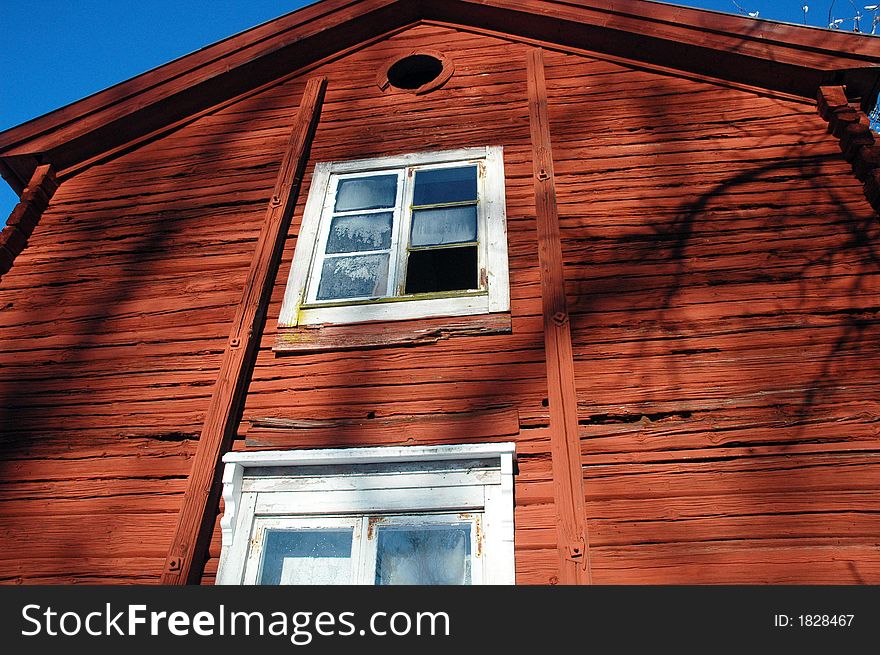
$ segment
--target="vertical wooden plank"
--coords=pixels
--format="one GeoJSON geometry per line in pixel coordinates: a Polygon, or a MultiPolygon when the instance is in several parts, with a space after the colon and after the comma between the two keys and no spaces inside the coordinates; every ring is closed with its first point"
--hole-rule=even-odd
{"type": "Polygon", "coordinates": [[[578,433],[577,400],[570,329],[565,294],[562,250],[560,237],[543,57],[542,49],[534,48],[528,54],[528,92],[538,239],[538,250],[541,284],[550,423],[551,448],[560,568],[559,582],[563,584],[587,584],[591,582],[585,503],[578,433]]]}
{"type": "Polygon", "coordinates": [[[230,446],[239,422],[248,383],[261,336],[267,308],[287,232],[296,202],[307,162],[310,145],[320,114],[327,78],[317,77],[308,80],[266,214],[250,267],[203,426],[174,536],[161,578],[161,584],[185,584],[198,582],[200,564],[210,540],[220,491],[219,466],[220,459],[230,446]]]}

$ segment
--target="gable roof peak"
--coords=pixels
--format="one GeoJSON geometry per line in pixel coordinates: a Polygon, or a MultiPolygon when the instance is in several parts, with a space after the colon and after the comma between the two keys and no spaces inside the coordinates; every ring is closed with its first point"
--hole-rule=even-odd
{"type": "Polygon", "coordinates": [[[169,126],[199,112],[388,33],[425,21],[492,32],[552,47],[578,49],[813,99],[820,85],[845,84],[851,97],[870,104],[877,97],[880,60],[880,38],[749,18],[647,0],[322,0],[227,38],[60,109],[0,133],[0,172],[19,193],[38,164],[52,162],[62,178],[77,166],[169,126]]]}

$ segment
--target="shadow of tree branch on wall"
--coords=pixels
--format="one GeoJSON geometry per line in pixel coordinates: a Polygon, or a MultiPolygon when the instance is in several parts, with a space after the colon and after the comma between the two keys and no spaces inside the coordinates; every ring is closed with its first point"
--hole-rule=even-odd
{"type": "Polygon", "coordinates": [[[0,316],[0,480],[0,507],[9,519],[4,541],[11,549],[33,544],[29,558],[0,562],[0,580],[71,582],[149,582],[157,579],[166,555],[193,454],[259,227],[290,125],[241,131],[235,105],[222,117],[212,115],[64,182],[22,258],[3,280],[0,305],[9,313],[0,316]],[[82,528],[58,531],[58,524],[78,520],[82,528]]]}
{"type": "Polygon", "coordinates": [[[658,582],[731,581],[866,580],[867,519],[856,518],[861,501],[839,502],[827,489],[856,494],[876,448],[878,335],[878,228],[876,215],[815,109],[694,82],[659,77],[636,85],[634,73],[583,64],[579,90],[561,75],[553,83],[551,105],[568,289],[578,378],[585,479],[598,558],[610,582],[635,566],[646,580],[658,582]],[[744,547],[763,565],[760,572],[737,571],[733,564],[744,547]],[[613,100],[618,78],[627,82],[629,106],[613,100]],[[849,551],[857,575],[832,563],[849,551]],[[823,563],[805,573],[799,558],[823,563]]]}

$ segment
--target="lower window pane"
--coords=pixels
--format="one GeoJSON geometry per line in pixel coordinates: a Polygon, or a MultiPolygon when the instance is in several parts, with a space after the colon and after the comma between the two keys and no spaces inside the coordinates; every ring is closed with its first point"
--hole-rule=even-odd
{"type": "Polygon", "coordinates": [[[351,571],[352,530],[338,530],[317,529],[313,530],[266,530],[264,538],[264,546],[262,566],[258,583],[265,585],[292,584],[316,584],[321,585],[352,584],[351,571]]]}
{"type": "Polygon", "coordinates": [[[382,254],[327,258],[323,264],[321,278],[317,295],[318,300],[377,297],[386,295],[389,256],[386,252],[382,254]]]}
{"type": "Polygon", "coordinates": [[[409,253],[405,293],[409,294],[478,289],[477,273],[478,255],[476,245],[463,247],[413,251],[409,253]]]}
{"type": "Polygon", "coordinates": [[[453,525],[408,527],[387,526],[378,528],[377,539],[376,584],[385,585],[465,585],[471,583],[471,524],[455,524],[453,525]]]}

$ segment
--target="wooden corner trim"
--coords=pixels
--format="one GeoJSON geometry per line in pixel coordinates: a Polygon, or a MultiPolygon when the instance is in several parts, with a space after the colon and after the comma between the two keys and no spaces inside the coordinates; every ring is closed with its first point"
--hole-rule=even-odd
{"type": "Polygon", "coordinates": [[[824,86],[819,89],[817,100],[817,108],[820,116],[828,122],[828,132],[838,139],[845,158],[852,166],[855,176],[863,182],[865,197],[876,212],[880,213],[880,147],[876,142],[876,135],[870,128],[870,120],[861,108],[850,104],[844,86],[824,86]]]}
{"type": "Polygon", "coordinates": [[[0,235],[0,275],[7,273],[13,265],[15,259],[25,248],[31,235],[59,185],[52,165],[44,164],[36,168],[27,186],[21,194],[19,203],[14,207],[0,235]]]}

